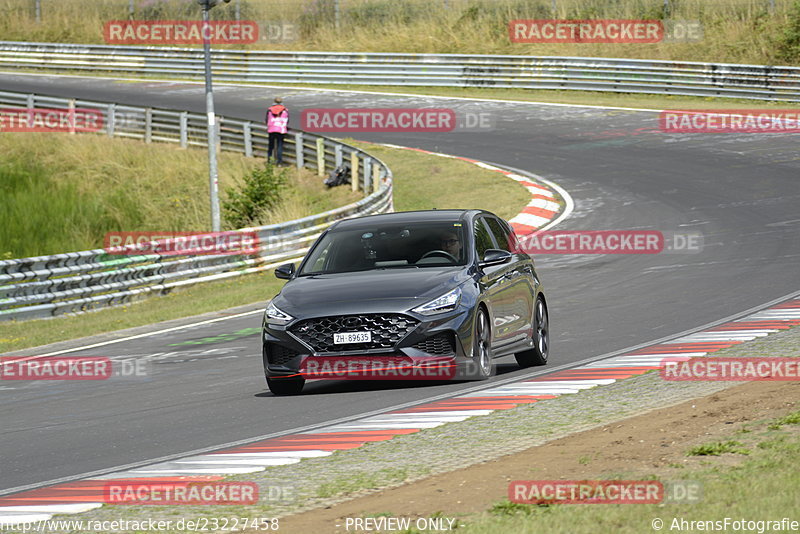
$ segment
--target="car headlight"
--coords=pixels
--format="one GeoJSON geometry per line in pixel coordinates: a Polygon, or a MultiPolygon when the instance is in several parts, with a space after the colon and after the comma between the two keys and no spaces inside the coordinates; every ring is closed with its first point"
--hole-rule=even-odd
{"type": "Polygon", "coordinates": [[[275,324],[280,325],[284,325],[288,323],[294,319],[294,317],[284,312],[275,306],[273,302],[270,302],[267,307],[265,311],[265,319],[267,323],[275,324]]]}
{"type": "Polygon", "coordinates": [[[451,311],[455,309],[459,302],[461,297],[461,288],[457,288],[431,301],[415,308],[411,311],[424,315],[429,315],[451,311]]]}

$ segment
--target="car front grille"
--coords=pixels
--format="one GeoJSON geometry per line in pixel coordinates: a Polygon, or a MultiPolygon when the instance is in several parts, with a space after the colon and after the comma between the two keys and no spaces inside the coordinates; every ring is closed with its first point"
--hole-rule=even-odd
{"type": "Polygon", "coordinates": [[[419,342],[414,344],[413,348],[432,355],[438,355],[451,354],[455,352],[452,334],[446,332],[442,332],[419,342]]]}
{"type": "Polygon", "coordinates": [[[304,320],[299,322],[290,329],[291,333],[319,353],[359,350],[389,349],[393,347],[419,324],[418,320],[402,314],[364,314],[360,315],[333,316],[304,320]],[[334,333],[353,332],[362,332],[371,331],[371,343],[334,344],[334,333]]]}
{"type": "Polygon", "coordinates": [[[292,349],[275,344],[270,344],[267,351],[269,365],[285,365],[300,353],[298,353],[292,349]]]}

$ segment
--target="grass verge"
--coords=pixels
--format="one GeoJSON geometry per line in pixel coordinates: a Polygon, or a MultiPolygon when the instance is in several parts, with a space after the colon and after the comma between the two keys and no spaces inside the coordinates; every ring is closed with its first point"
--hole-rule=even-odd
{"type": "MultiPolygon", "coordinates": [[[[669,2],[637,0],[608,1],[604,0],[405,0],[343,0],[338,3],[338,29],[334,0],[240,0],[235,3],[219,6],[210,12],[213,19],[235,19],[237,7],[242,19],[271,23],[271,29],[280,28],[280,37],[271,39],[269,34],[250,48],[334,51],[543,55],[620,57],[771,64],[791,64],[800,57],[798,34],[800,7],[792,0],[730,0],[715,2],[704,0],[685,0],[669,2]],[[599,44],[595,43],[523,44],[511,42],[508,31],[508,22],[518,19],[662,19],[699,21],[703,28],[702,40],[691,42],[663,42],[648,44],[599,44]]],[[[41,22],[37,22],[32,0],[1,0],[0,9],[0,34],[8,40],[91,43],[104,43],[103,28],[106,21],[131,19],[128,0],[76,0],[42,1],[41,22]]],[[[156,20],[195,20],[200,16],[196,2],[138,0],[134,4],[133,19],[156,20]]]]}
{"type": "MultiPolygon", "coordinates": [[[[207,231],[209,224],[208,170],[206,152],[198,149],[182,149],[177,146],[87,135],[11,133],[0,136],[0,223],[0,257],[7,259],[102,248],[105,233],[115,231],[207,231]]],[[[360,195],[344,188],[328,191],[322,184],[322,179],[306,169],[287,168],[289,183],[277,208],[259,219],[261,224],[285,221],[324,211],[360,199],[360,195]]],[[[244,175],[265,163],[261,160],[223,151],[220,155],[219,176],[221,197],[225,198],[225,190],[238,184],[244,175]]]]}
{"type": "MultiPolygon", "coordinates": [[[[0,322],[0,353],[177,318],[270,299],[279,291],[283,282],[274,278],[271,272],[242,276],[228,281],[207,283],[193,287],[178,289],[166,296],[153,297],[128,305],[71,317],[63,316],[51,319],[20,322],[0,322]]],[[[523,187],[498,173],[482,169],[462,161],[426,155],[415,152],[363,144],[365,149],[384,160],[393,170],[395,177],[395,211],[437,208],[484,208],[506,218],[520,212],[529,199],[529,195],[523,187]],[[468,178],[471,187],[463,187],[468,178]]],[[[347,186],[334,189],[331,193],[345,195],[348,191],[347,186]]],[[[328,200],[313,205],[314,210],[323,211],[328,200]]],[[[315,177],[309,181],[309,189],[320,183],[321,179],[315,177]]],[[[298,189],[297,196],[307,202],[313,202],[308,195],[302,195],[298,189]]],[[[176,158],[182,153],[176,150],[176,158]]]]}
{"type": "MultiPolygon", "coordinates": [[[[755,520],[766,521],[779,521],[796,509],[796,496],[793,491],[800,483],[800,473],[794,467],[800,459],[800,428],[796,422],[786,426],[780,421],[793,421],[800,421],[800,411],[795,411],[781,419],[756,422],[747,443],[753,449],[746,459],[738,462],[729,458],[721,458],[715,462],[706,461],[703,468],[686,468],[671,478],[700,484],[703,493],[700,501],[692,503],[682,502],[653,505],[532,505],[512,503],[506,500],[498,502],[488,511],[466,522],[458,531],[467,534],[497,534],[511,532],[525,534],[537,532],[560,533],[583,533],[608,532],[635,533],[658,530],[655,525],[659,525],[666,531],[705,530],[701,527],[687,528],[686,522],[719,522],[741,520],[755,520]]],[[[736,454],[741,443],[730,440],[709,445],[715,456],[736,454]],[[726,444],[735,444],[734,449],[724,450],[726,444]]],[[[627,473],[612,478],[659,478],[627,473]]],[[[735,531],[747,530],[728,525],[728,529],[735,531]]],[[[778,532],[782,528],[771,528],[778,532]]]]}

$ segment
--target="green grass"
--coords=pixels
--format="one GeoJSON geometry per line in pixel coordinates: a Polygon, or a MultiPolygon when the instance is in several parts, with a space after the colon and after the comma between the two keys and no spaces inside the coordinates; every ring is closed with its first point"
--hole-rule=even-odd
{"type": "MultiPolygon", "coordinates": [[[[281,21],[294,25],[298,39],[284,43],[260,43],[250,48],[339,51],[545,55],[622,57],[771,64],[790,64],[800,57],[798,10],[792,0],[775,0],[776,10],[769,11],[770,0],[672,0],[667,10],[661,0],[557,0],[555,12],[549,0],[341,0],[340,29],[335,28],[333,0],[241,0],[241,18],[259,21],[281,21]],[[510,42],[507,28],[510,20],[532,18],[590,19],[603,18],[697,20],[703,24],[704,36],[700,42],[641,44],[522,44],[510,42]]],[[[129,18],[127,0],[42,0],[42,23],[35,22],[32,0],[0,0],[0,35],[7,40],[91,43],[103,43],[103,24],[108,20],[129,18]]],[[[201,13],[195,2],[151,2],[146,7],[138,0],[135,19],[198,19],[201,13]]],[[[234,3],[215,8],[211,13],[212,19],[232,19],[235,15],[234,3]]],[[[219,48],[241,48],[241,45],[226,45],[219,48]]]]}
{"type": "Polygon", "coordinates": [[[797,411],[786,416],[778,419],[774,421],[767,427],[771,430],[777,430],[781,429],[785,425],[800,425],[800,411],[797,411]]]}
{"type": "Polygon", "coordinates": [[[530,199],[529,193],[521,186],[499,173],[485,170],[467,162],[436,156],[423,155],[415,157],[413,151],[393,149],[371,144],[347,140],[345,141],[365,150],[383,160],[389,167],[395,176],[394,189],[396,211],[455,208],[453,209],[472,208],[485,209],[507,219],[519,213],[530,199]]]}
{"type": "Polygon", "coordinates": [[[693,447],[685,454],[688,456],[719,456],[726,453],[731,453],[747,455],[751,452],[743,448],[743,444],[741,442],[732,440],[709,443],[693,447]]]}
{"type": "MultiPolygon", "coordinates": [[[[206,152],[198,149],[184,149],[171,145],[86,135],[7,133],[0,136],[0,229],[0,257],[7,259],[102,248],[105,233],[115,231],[208,231],[210,227],[207,160],[206,152]]],[[[261,224],[285,221],[324,211],[360,199],[361,195],[344,188],[329,191],[322,184],[322,179],[307,170],[299,171],[287,168],[290,184],[277,208],[260,219],[261,224]]],[[[262,160],[224,152],[219,157],[220,192],[224,198],[226,188],[234,187],[251,169],[264,164],[262,160]]]]}
{"type": "Polygon", "coordinates": [[[408,477],[408,472],[404,469],[382,469],[375,472],[368,472],[352,473],[345,477],[338,477],[334,481],[323,483],[317,488],[317,497],[325,498],[353,493],[360,490],[380,488],[388,483],[395,483],[404,481],[408,477]]]}
{"type": "MultiPolygon", "coordinates": [[[[511,532],[522,534],[533,534],[545,532],[549,534],[573,534],[607,532],[638,534],[642,532],[655,532],[651,523],[657,518],[664,522],[661,531],[682,531],[675,524],[679,525],[681,519],[688,521],[723,521],[727,516],[734,519],[777,520],[791,515],[792,511],[797,509],[797,496],[794,488],[800,487],[800,472],[796,468],[800,458],[800,433],[786,431],[781,435],[768,438],[763,435],[754,452],[735,466],[709,464],[708,468],[682,469],[677,480],[698,481],[702,488],[701,500],[696,503],[664,503],[656,505],[561,505],[541,506],[511,503],[507,500],[497,502],[486,512],[462,519],[466,525],[458,530],[465,534],[504,534],[511,532]]],[[[800,416],[800,412],[795,412],[784,418],[773,421],[794,420],[800,416]]],[[[736,531],[729,526],[728,531],[736,531]]]]}
{"type": "MultiPolygon", "coordinates": [[[[270,273],[243,276],[230,280],[177,289],[167,296],[153,297],[126,306],[107,309],[77,316],[19,322],[0,322],[0,352],[9,351],[157,322],[267,300],[276,294],[284,283],[270,273]]],[[[396,211],[433,208],[478,207],[487,209],[508,218],[519,212],[529,199],[527,191],[517,183],[496,172],[488,171],[462,161],[426,155],[406,150],[389,149],[373,145],[364,145],[365,149],[383,159],[395,173],[394,203],[396,211]],[[466,179],[471,187],[464,187],[466,179]]],[[[329,200],[315,202],[299,188],[296,192],[297,198],[312,204],[313,210],[324,211],[329,200]]],[[[319,177],[309,177],[307,187],[314,190],[321,181],[319,177]]],[[[330,191],[337,194],[347,195],[350,188],[340,187],[330,191]]],[[[181,157],[181,151],[174,151],[174,157],[181,157]]]]}
{"type": "MultiPolygon", "coordinates": [[[[153,297],[126,305],[75,316],[61,316],[48,320],[14,321],[0,322],[0,353],[35,346],[174,319],[227,308],[249,303],[268,300],[280,291],[284,281],[278,279],[271,272],[248,275],[229,280],[198,285],[194,287],[175,290],[168,295],[153,297]]],[[[255,314],[253,324],[257,325],[261,319],[255,314]]]]}

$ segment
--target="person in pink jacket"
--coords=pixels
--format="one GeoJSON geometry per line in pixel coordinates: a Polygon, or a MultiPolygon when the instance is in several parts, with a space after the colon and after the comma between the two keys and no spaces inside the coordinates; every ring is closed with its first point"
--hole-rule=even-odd
{"type": "Polygon", "coordinates": [[[284,136],[288,131],[289,113],[287,108],[283,106],[281,97],[274,98],[274,105],[267,109],[266,120],[268,135],[268,149],[267,162],[271,159],[274,150],[276,156],[276,165],[282,165],[282,157],[284,136]]]}

